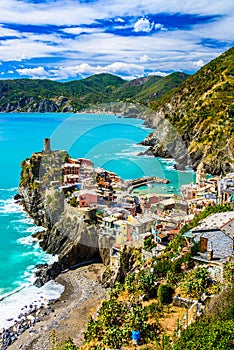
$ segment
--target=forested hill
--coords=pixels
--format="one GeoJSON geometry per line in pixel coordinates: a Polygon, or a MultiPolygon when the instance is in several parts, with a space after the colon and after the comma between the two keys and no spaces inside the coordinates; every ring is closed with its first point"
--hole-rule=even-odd
{"type": "MultiPolygon", "coordinates": [[[[192,166],[196,169],[197,165],[202,162],[207,171],[213,174],[219,174],[234,171],[234,47],[233,47],[200,69],[197,73],[189,77],[188,79],[169,95],[165,96],[159,101],[151,102],[151,106],[156,112],[153,118],[147,122],[156,128],[157,119],[166,118],[181,135],[186,145],[191,160],[192,166]]],[[[155,135],[151,135],[151,139],[154,146],[155,155],[157,155],[157,146],[155,143],[155,135]]]]}
{"type": "Polygon", "coordinates": [[[75,112],[83,110],[88,107],[101,103],[121,101],[138,101],[146,104],[150,100],[161,98],[164,94],[179,86],[189,75],[182,73],[174,73],[165,77],[157,76],[150,76],[132,80],[128,82],[114,75],[104,73],[95,75],[82,80],[78,80],[62,83],[49,80],[29,79],[5,80],[0,80],[0,112],[10,112],[14,111],[21,112],[75,112]]]}
{"type": "Polygon", "coordinates": [[[49,80],[29,79],[3,80],[0,81],[0,111],[5,112],[13,111],[22,112],[65,112],[69,111],[73,112],[81,110],[90,104],[94,104],[105,99],[112,91],[125,83],[125,81],[119,77],[108,74],[102,74],[89,77],[86,79],[73,81],[62,83],[49,80]]]}

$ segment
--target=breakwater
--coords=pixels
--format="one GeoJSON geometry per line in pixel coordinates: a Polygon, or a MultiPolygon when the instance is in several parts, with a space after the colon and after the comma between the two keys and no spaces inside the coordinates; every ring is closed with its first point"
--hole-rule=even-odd
{"type": "Polygon", "coordinates": [[[153,183],[160,184],[168,184],[170,181],[168,179],[162,178],[155,176],[145,176],[147,177],[143,177],[131,180],[125,181],[125,183],[127,186],[128,191],[131,192],[132,189],[149,184],[153,183]]]}

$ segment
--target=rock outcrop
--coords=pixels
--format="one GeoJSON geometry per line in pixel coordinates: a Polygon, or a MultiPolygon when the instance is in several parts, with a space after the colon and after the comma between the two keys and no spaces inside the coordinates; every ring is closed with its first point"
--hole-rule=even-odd
{"type": "Polygon", "coordinates": [[[37,271],[36,269],[35,275],[36,279],[34,283],[37,287],[41,287],[42,286],[47,282],[52,279],[56,278],[62,271],[62,267],[61,266],[58,262],[54,262],[54,263],[50,265],[46,264],[40,264],[36,266],[37,271]]]}
{"type": "Polygon", "coordinates": [[[44,227],[45,231],[35,234],[34,237],[38,238],[40,245],[47,253],[58,256],[58,262],[51,265],[40,265],[36,273],[36,285],[40,286],[45,283],[50,279],[55,277],[63,270],[84,262],[97,261],[101,261],[108,265],[109,261],[109,252],[112,242],[104,237],[99,235],[99,228],[94,222],[92,214],[90,214],[90,219],[84,218],[82,212],[79,212],[79,208],[74,208],[67,204],[64,192],[53,187],[53,183],[61,177],[61,165],[69,154],[63,151],[54,151],[47,155],[42,152],[33,154],[31,158],[22,162],[22,168],[20,184],[15,200],[21,203],[27,212],[37,225],[44,227]]]}

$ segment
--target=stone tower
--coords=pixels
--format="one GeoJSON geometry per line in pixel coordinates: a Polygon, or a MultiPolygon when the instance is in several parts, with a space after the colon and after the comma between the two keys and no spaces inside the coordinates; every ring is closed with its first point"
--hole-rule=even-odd
{"type": "Polygon", "coordinates": [[[196,173],[196,184],[200,185],[200,184],[204,183],[204,182],[206,179],[206,171],[205,171],[203,163],[202,162],[198,165],[196,173]]]}
{"type": "Polygon", "coordinates": [[[50,143],[50,138],[44,138],[44,148],[43,153],[48,154],[51,152],[50,143]]]}

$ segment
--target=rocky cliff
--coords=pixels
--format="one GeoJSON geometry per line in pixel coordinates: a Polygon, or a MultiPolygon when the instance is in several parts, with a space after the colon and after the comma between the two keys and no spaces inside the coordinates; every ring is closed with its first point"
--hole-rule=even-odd
{"type": "Polygon", "coordinates": [[[188,164],[195,169],[201,162],[210,174],[224,174],[234,170],[234,95],[233,91],[234,79],[233,63],[234,57],[234,47],[223,54],[203,67],[195,74],[187,79],[182,85],[160,101],[151,102],[151,108],[155,110],[155,113],[145,119],[147,124],[156,129],[144,142],[151,147],[152,153],[156,156],[172,156],[182,166],[188,164]]]}
{"type": "Polygon", "coordinates": [[[98,228],[91,214],[89,218],[85,217],[79,212],[78,208],[73,208],[66,203],[66,199],[64,193],[58,189],[59,182],[62,178],[61,165],[69,155],[64,151],[55,151],[48,154],[41,152],[33,154],[30,158],[22,162],[21,178],[17,198],[22,204],[30,216],[34,220],[35,224],[44,227],[46,230],[35,235],[39,240],[40,245],[46,252],[54,255],[58,255],[58,263],[51,267],[46,268],[42,265],[37,273],[38,278],[37,285],[39,286],[62,270],[86,261],[102,261],[107,264],[109,261],[109,254],[110,242],[103,237],[100,240],[98,228]]]}

